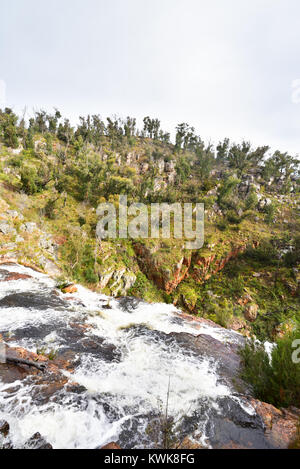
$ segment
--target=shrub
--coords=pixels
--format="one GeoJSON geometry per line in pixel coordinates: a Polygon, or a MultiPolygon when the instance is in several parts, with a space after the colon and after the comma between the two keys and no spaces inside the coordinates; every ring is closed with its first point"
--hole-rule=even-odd
{"type": "Polygon", "coordinates": [[[62,248],[62,255],[65,261],[67,262],[66,267],[68,274],[74,279],[79,282],[88,283],[90,284],[97,283],[99,279],[95,269],[95,255],[94,248],[91,243],[87,242],[80,236],[71,235],[62,248]]]}
{"type": "Polygon", "coordinates": [[[284,262],[287,267],[291,267],[296,266],[299,262],[300,264],[300,236],[298,236],[293,240],[292,249],[292,250],[287,253],[286,254],[284,258],[284,262]]]}
{"type": "Polygon", "coordinates": [[[164,156],[163,152],[162,152],[158,150],[153,150],[152,155],[152,159],[153,157],[154,161],[159,161],[159,160],[164,158],[164,156]]]}
{"type": "Polygon", "coordinates": [[[108,180],[105,186],[107,195],[108,194],[131,194],[134,190],[134,185],[132,181],[128,178],[124,178],[119,176],[111,176],[108,180]]]}
{"type": "Polygon", "coordinates": [[[216,323],[223,327],[227,327],[230,321],[233,316],[233,307],[231,303],[226,299],[224,299],[220,304],[215,306],[216,323]]]}
{"type": "Polygon", "coordinates": [[[44,212],[46,217],[52,220],[53,220],[56,218],[57,214],[56,210],[55,212],[57,199],[52,199],[48,200],[44,208],[44,212]]]}
{"type": "Polygon", "coordinates": [[[275,246],[269,241],[264,241],[256,248],[249,247],[246,251],[244,255],[245,257],[266,265],[277,265],[279,257],[279,253],[275,246]]]}
{"type": "Polygon", "coordinates": [[[38,184],[38,178],[36,169],[33,167],[28,166],[24,166],[21,171],[21,180],[22,188],[26,194],[31,195],[36,193],[39,191],[38,184]]]}
{"type": "Polygon", "coordinates": [[[229,290],[231,294],[237,297],[241,297],[244,293],[245,289],[245,284],[244,280],[242,276],[238,274],[235,274],[235,275],[231,280],[228,285],[229,290]]]}
{"type": "Polygon", "coordinates": [[[245,206],[246,210],[250,210],[256,207],[258,203],[258,198],[256,193],[252,191],[248,196],[245,202],[245,206]]]}
{"type": "Polygon", "coordinates": [[[218,229],[221,231],[226,231],[227,228],[228,230],[228,221],[226,219],[222,219],[222,221],[221,219],[217,225],[218,229]]]}
{"type": "Polygon", "coordinates": [[[295,339],[300,339],[300,327],[298,330],[278,340],[273,350],[271,360],[265,350],[263,345],[254,344],[254,342],[246,344],[245,348],[241,350],[242,364],[243,365],[242,378],[252,385],[255,397],[263,401],[278,407],[300,406],[300,363],[293,363],[293,355],[294,349],[292,345],[295,339]]]}
{"type": "Polygon", "coordinates": [[[218,203],[223,210],[229,206],[233,206],[234,208],[235,204],[233,203],[232,205],[231,200],[230,200],[237,185],[239,184],[240,180],[234,177],[230,176],[230,177],[226,179],[222,185],[219,190],[218,197],[218,203]]]}
{"type": "Polygon", "coordinates": [[[270,224],[274,223],[275,219],[276,211],[277,211],[275,206],[273,203],[265,207],[264,211],[266,215],[265,216],[265,223],[270,224]]]}
{"type": "Polygon", "coordinates": [[[178,290],[178,294],[182,301],[184,306],[185,306],[191,311],[193,310],[196,304],[198,299],[198,295],[193,285],[189,285],[185,283],[183,283],[179,286],[178,290]]]}
{"type": "Polygon", "coordinates": [[[236,213],[234,210],[229,210],[227,214],[227,218],[229,222],[229,223],[238,225],[239,224],[241,223],[242,219],[242,217],[237,214],[236,213]]]}
{"type": "Polygon", "coordinates": [[[135,296],[140,298],[144,298],[146,292],[149,284],[149,280],[147,278],[143,273],[139,272],[137,275],[135,283],[132,288],[128,291],[128,295],[130,295],[135,296]]]}

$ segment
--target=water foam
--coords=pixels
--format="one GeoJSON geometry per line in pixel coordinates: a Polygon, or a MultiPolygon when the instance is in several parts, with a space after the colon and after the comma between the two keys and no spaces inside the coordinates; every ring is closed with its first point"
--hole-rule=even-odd
{"type": "MultiPolygon", "coordinates": [[[[72,374],[62,372],[85,389],[78,397],[63,390],[47,403],[40,404],[36,385],[27,380],[7,385],[0,382],[0,418],[5,418],[11,425],[14,443],[19,446],[37,430],[56,448],[91,448],[117,439],[125,422],[138,416],[157,412],[160,405],[165,405],[169,388],[169,414],[177,419],[184,415],[191,415],[204,403],[209,407],[218,409],[217,398],[231,395],[229,388],[219,378],[216,365],[208,358],[200,358],[184,351],[175,342],[165,342],[166,335],[175,332],[196,335],[203,333],[225,342],[236,342],[236,334],[188,320],[173,305],[137,303],[132,307],[122,308],[118,301],[78,286],[78,292],[72,296],[73,301],[65,301],[65,307],[39,310],[32,308],[2,308],[0,316],[0,331],[13,331],[34,326],[43,331],[46,326],[52,328],[43,338],[45,345],[61,347],[64,342],[60,330],[66,335],[73,319],[91,326],[84,334],[86,338],[100,337],[108,344],[112,344],[120,351],[120,359],[108,361],[89,353],[79,353],[79,363],[72,374]],[[104,408],[104,402],[114,409],[115,417],[108,416],[104,408]],[[137,327],[143,328],[141,334],[137,327]]],[[[29,274],[34,278],[0,283],[0,291],[2,299],[11,292],[42,292],[50,296],[55,282],[44,275],[21,266],[4,266],[7,271],[29,274]]],[[[33,338],[20,338],[11,344],[27,346],[33,351],[40,344],[33,338]]],[[[198,429],[201,441],[205,441],[205,426],[202,422],[198,429]]],[[[145,430],[145,420],[141,419],[140,428],[145,430]]]]}

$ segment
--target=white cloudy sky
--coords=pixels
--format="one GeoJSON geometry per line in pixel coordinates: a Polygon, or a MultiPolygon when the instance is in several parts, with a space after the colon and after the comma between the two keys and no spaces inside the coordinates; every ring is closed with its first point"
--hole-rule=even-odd
{"type": "Polygon", "coordinates": [[[113,114],[136,116],[140,120],[146,115],[160,118],[165,130],[172,130],[177,123],[185,121],[193,125],[202,137],[214,141],[228,136],[237,141],[244,138],[258,144],[266,144],[294,154],[300,153],[300,0],[63,0],[0,0],[0,98],[6,83],[6,104],[20,111],[26,104],[29,111],[35,108],[51,109],[56,106],[65,114],[73,119],[80,114],[99,113],[104,117],[113,114]]]}

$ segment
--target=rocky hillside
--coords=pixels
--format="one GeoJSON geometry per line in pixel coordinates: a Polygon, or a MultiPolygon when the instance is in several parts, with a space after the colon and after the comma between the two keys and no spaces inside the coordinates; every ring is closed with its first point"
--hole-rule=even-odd
{"type": "Polygon", "coordinates": [[[0,217],[1,259],[10,258],[20,263],[33,266],[55,277],[61,283],[76,281],[114,297],[135,296],[151,301],[173,303],[192,313],[248,335],[254,333],[258,338],[270,339],[294,328],[300,317],[299,286],[300,238],[299,161],[285,153],[270,153],[268,147],[253,148],[246,142],[235,144],[226,139],[214,148],[206,144],[186,123],[176,127],[176,144],[170,143],[169,135],[162,131],[158,120],[145,118],[143,131],[137,130],[135,120],[107,119],[107,125],[97,115],[80,119],[80,124],[76,129],[56,111],[53,115],[38,111],[27,125],[8,109],[0,115],[0,217]],[[129,203],[134,202],[205,202],[205,243],[202,249],[192,251],[184,249],[183,239],[114,240],[97,245],[95,231],[97,221],[96,208],[100,202],[111,201],[118,207],[118,194],[127,194],[129,203]]]}

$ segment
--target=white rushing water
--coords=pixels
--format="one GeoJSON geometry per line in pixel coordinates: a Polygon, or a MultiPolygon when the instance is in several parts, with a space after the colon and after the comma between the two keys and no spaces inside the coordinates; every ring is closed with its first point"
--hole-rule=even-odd
{"type": "Polygon", "coordinates": [[[56,283],[48,277],[22,266],[4,265],[0,270],[30,275],[32,278],[0,282],[0,332],[10,346],[20,346],[34,352],[39,348],[44,347],[62,352],[70,350],[76,353],[76,364],[74,372],[61,372],[71,381],[81,385],[80,392],[67,389],[59,390],[47,399],[42,398],[42,387],[28,379],[7,384],[0,381],[0,417],[8,421],[12,429],[11,434],[14,445],[20,446],[36,432],[40,432],[55,448],[94,448],[115,440],[128,441],[128,447],[142,447],[150,417],[165,408],[169,388],[168,412],[177,422],[184,416],[191,417],[198,412],[198,422],[192,433],[204,445],[206,441],[205,431],[209,410],[213,409],[218,413],[218,399],[232,396],[230,389],[218,375],[217,366],[209,357],[200,357],[182,348],[176,341],[167,340],[167,333],[205,334],[225,343],[238,341],[238,334],[194,321],[188,320],[172,305],[138,302],[125,304],[78,286],[78,292],[72,295],[52,294],[56,283]],[[80,336],[74,336],[73,323],[86,325],[80,336]],[[6,299],[13,295],[11,302],[6,299]]]}

